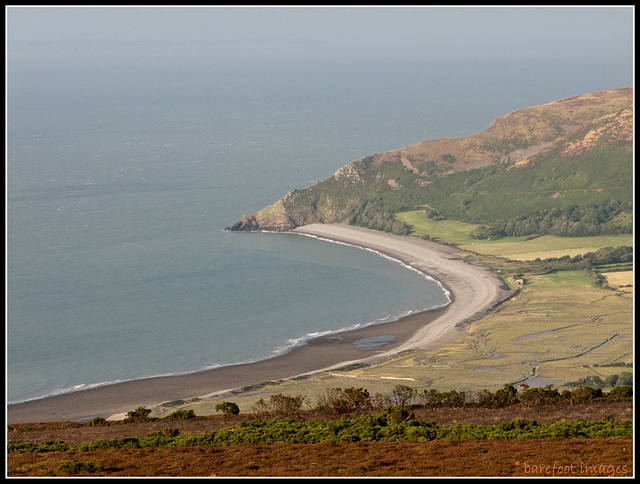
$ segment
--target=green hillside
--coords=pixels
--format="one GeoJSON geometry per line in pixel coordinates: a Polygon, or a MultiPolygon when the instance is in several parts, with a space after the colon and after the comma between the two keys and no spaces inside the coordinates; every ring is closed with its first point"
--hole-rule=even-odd
{"type": "MultiPolygon", "coordinates": [[[[290,191],[284,198],[254,214],[247,215],[227,230],[288,230],[305,224],[343,222],[401,234],[411,233],[411,227],[397,218],[395,214],[412,210],[425,210],[425,217],[481,224],[506,223],[518,217],[544,217],[549,211],[561,209],[581,219],[586,206],[599,212],[590,225],[607,226],[611,233],[630,233],[633,184],[633,129],[632,88],[625,88],[579,96],[516,111],[497,119],[485,130],[470,136],[424,141],[401,149],[368,156],[342,167],[331,177],[311,187],[290,191]]],[[[602,230],[592,233],[583,227],[561,235],[601,235],[602,230]]]]}

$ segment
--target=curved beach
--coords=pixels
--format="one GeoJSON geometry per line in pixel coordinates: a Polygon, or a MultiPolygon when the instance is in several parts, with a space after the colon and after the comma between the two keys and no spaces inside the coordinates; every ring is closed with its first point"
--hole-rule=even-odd
{"type": "Polygon", "coordinates": [[[451,332],[455,327],[478,317],[508,297],[510,293],[499,278],[482,268],[465,263],[456,255],[457,249],[412,237],[400,236],[342,224],[313,224],[296,229],[292,232],[373,250],[397,260],[437,280],[449,293],[452,302],[444,308],[417,313],[395,321],[317,338],[283,355],[252,363],[225,367],[183,375],[150,378],[120,383],[7,406],[8,423],[82,420],[95,417],[114,418],[141,406],[151,407],[169,401],[209,397],[249,385],[314,373],[358,362],[374,363],[411,348],[426,349],[451,332]]]}

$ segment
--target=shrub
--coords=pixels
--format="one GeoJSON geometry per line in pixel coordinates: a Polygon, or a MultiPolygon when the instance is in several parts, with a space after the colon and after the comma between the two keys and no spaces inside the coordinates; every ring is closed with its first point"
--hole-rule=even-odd
{"type": "Polygon", "coordinates": [[[192,409],[187,410],[181,409],[175,411],[166,417],[165,418],[165,419],[170,420],[178,420],[193,419],[197,417],[192,409]]]}
{"type": "Polygon", "coordinates": [[[178,429],[166,428],[162,428],[164,429],[147,434],[147,437],[166,437],[171,438],[176,436],[180,433],[178,429]]]}
{"type": "Polygon", "coordinates": [[[429,390],[424,390],[421,396],[421,403],[428,408],[439,408],[443,407],[454,408],[461,408],[468,404],[470,399],[468,393],[464,391],[459,392],[455,390],[448,392],[439,392],[433,388],[429,390]]]}
{"type": "Polygon", "coordinates": [[[38,443],[30,442],[20,442],[18,443],[9,443],[7,447],[7,453],[11,453],[37,452],[39,447],[38,443]]]}
{"type": "MultiPolygon", "coordinates": [[[[59,451],[83,452],[99,449],[126,449],[167,446],[201,446],[216,447],[226,445],[248,444],[350,442],[401,441],[424,441],[438,439],[479,439],[546,438],[560,437],[571,438],[607,438],[633,435],[633,423],[629,421],[618,423],[608,414],[601,422],[590,422],[580,419],[574,421],[550,422],[539,424],[522,419],[485,426],[477,424],[460,424],[440,429],[434,422],[424,422],[417,419],[403,407],[389,407],[384,412],[352,418],[343,417],[338,420],[326,420],[316,419],[304,422],[297,422],[290,418],[275,417],[272,421],[255,420],[230,427],[197,434],[179,435],[176,429],[164,429],[151,433],[143,439],[123,438],[99,441],[72,446],[60,447],[59,451]]],[[[27,443],[31,448],[24,444],[9,445],[9,452],[44,452],[49,446],[27,443]],[[15,449],[17,445],[21,445],[21,450],[15,449]]],[[[92,471],[80,464],[71,461],[63,468],[71,472],[92,471]]]]}
{"type": "Polygon", "coordinates": [[[372,403],[370,395],[366,389],[352,387],[343,390],[339,387],[329,389],[319,398],[316,410],[332,414],[343,414],[353,412],[362,412],[372,408],[372,403]]]}
{"type": "Polygon", "coordinates": [[[140,448],[140,440],[134,437],[119,437],[112,439],[99,440],[75,446],[73,450],[82,451],[90,451],[100,449],[129,449],[140,448]]]}
{"type": "Polygon", "coordinates": [[[392,407],[385,410],[382,414],[383,418],[385,418],[388,423],[395,422],[404,422],[410,420],[414,420],[416,416],[412,413],[410,413],[403,407],[392,407]]]}
{"type": "Polygon", "coordinates": [[[479,406],[486,408],[499,408],[511,405],[514,405],[520,402],[516,388],[506,383],[503,388],[498,390],[494,394],[487,389],[477,392],[477,402],[479,406]]]}
{"type": "Polygon", "coordinates": [[[106,419],[105,419],[101,417],[96,417],[87,423],[88,426],[99,426],[106,425],[107,423],[106,419]]]}
{"type": "Polygon", "coordinates": [[[57,469],[60,471],[64,471],[68,472],[72,474],[77,474],[86,472],[91,473],[103,470],[100,466],[94,463],[90,462],[80,462],[74,459],[62,462],[57,469]]]}
{"type": "Polygon", "coordinates": [[[389,397],[380,393],[376,393],[371,399],[372,407],[373,408],[377,411],[379,411],[386,407],[390,405],[389,397]]]}
{"type": "Polygon", "coordinates": [[[571,393],[570,402],[572,404],[576,404],[587,403],[594,399],[603,397],[603,393],[601,389],[596,389],[586,386],[588,387],[580,387],[576,389],[571,393]]]}
{"type": "Polygon", "coordinates": [[[437,221],[445,220],[445,216],[444,218],[438,211],[433,209],[427,208],[425,213],[427,218],[437,221]]]}
{"type": "Polygon", "coordinates": [[[63,441],[57,441],[47,440],[49,441],[44,441],[38,445],[37,452],[51,452],[68,451],[71,447],[69,444],[63,441]]]}
{"type": "Polygon", "coordinates": [[[223,402],[215,405],[215,410],[223,412],[223,417],[231,417],[239,414],[240,412],[238,405],[232,402],[223,401],[223,402]]]}
{"type": "Polygon", "coordinates": [[[563,396],[556,389],[537,387],[527,388],[522,391],[519,397],[521,403],[526,406],[533,406],[553,404],[562,400],[563,396]]]}
{"type": "Polygon", "coordinates": [[[167,428],[163,428],[163,429],[153,432],[148,433],[146,437],[139,440],[138,444],[140,448],[153,446],[155,447],[168,446],[173,444],[176,438],[180,433],[178,429],[167,428]]]}
{"type": "Polygon", "coordinates": [[[517,389],[511,385],[505,384],[503,388],[496,391],[493,396],[493,402],[496,407],[502,407],[512,405],[518,403],[517,389]]]}
{"type": "Polygon", "coordinates": [[[619,386],[612,389],[607,395],[607,399],[612,400],[629,399],[633,397],[633,387],[624,385],[626,386],[619,386]]]}
{"type": "Polygon", "coordinates": [[[306,397],[301,395],[293,396],[287,396],[281,393],[271,395],[269,402],[267,402],[261,397],[255,405],[256,412],[263,418],[269,415],[286,416],[298,416],[306,397]]]}
{"type": "Polygon", "coordinates": [[[149,417],[151,410],[144,407],[139,407],[136,409],[128,412],[126,418],[122,421],[125,423],[144,422],[156,420],[153,418],[149,417]]]}
{"type": "Polygon", "coordinates": [[[396,385],[393,389],[389,399],[395,406],[405,407],[410,405],[412,401],[417,395],[417,390],[408,386],[402,385],[396,385]]]}

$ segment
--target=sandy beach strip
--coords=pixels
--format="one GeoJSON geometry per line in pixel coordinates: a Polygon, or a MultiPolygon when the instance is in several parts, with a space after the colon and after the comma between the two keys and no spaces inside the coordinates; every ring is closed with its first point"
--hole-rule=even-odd
{"type": "Polygon", "coordinates": [[[294,232],[352,245],[372,250],[397,260],[437,280],[449,293],[452,300],[448,312],[419,330],[409,340],[389,351],[386,355],[412,348],[425,349],[444,336],[454,328],[476,318],[510,296],[511,292],[499,278],[482,267],[469,264],[462,261],[459,255],[460,249],[408,236],[400,236],[379,231],[341,224],[314,224],[295,229],[294,232]]]}
{"type": "Polygon", "coordinates": [[[342,224],[315,224],[295,229],[297,233],[370,249],[400,261],[438,280],[450,294],[453,303],[443,308],[410,315],[395,321],[317,338],[280,356],[252,363],[230,366],[183,375],[149,378],[114,384],[7,406],[7,423],[27,423],[84,420],[98,416],[107,418],[123,414],[140,406],[151,407],[165,402],[203,398],[251,385],[334,369],[354,363],[374,363],[411,348],[425,349],[453,330],[457,325],[476,318],[506,298],[510,293],[496,276],[481,268],[463,262],[456,254],[457,249],[410,237],[404,237],[342,224]]]}

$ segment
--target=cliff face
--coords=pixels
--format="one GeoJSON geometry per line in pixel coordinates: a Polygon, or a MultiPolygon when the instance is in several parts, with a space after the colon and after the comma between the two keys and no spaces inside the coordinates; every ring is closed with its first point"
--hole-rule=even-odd
{"type": "MultiPolygon", "coordinates": [[[[556,172],[565,170],[569,163],[575,163],[594,150],[608,150],[607,162],[618,177],[614,180],[604,172],[600,178],[592,174],[598,169],[591,160],[575,172],[571,190],[605,190],[614,200],[631,196],[631,185],[624,181],[627,169],[630,183],[632,169],[633,103],[632,88],[623,88],[567,98],[547,104],[518,110],[497,119],[484,131],[460,138],[444,138],[420,142],[406,147],[364,157],[340,168],[329,178],[316,185],[300,190],[292,190],[279,201],[253,214],[247,215],[226,230],[237,231],[252,231],[257,230],[284,231],[311,223],[330,223],[343,221],[401,233],[404,229],[395,222],[393,214],[400,211],[425,207],[448,213],[450,218],[464,219],[464,213],[482,214],[468,209],[481,194],[479,187],[483,184],[508,184],[515,180],[513,168],[538,167],[523,173],[530,178],[526,185],[537,186],[541,192],[566,187],[556,172]],[[460,199],[461,210],[440,201],[444,199],[460,199]]],[[[486,220],[492,219],[491,209],[486,209],[486,220]]]]}

